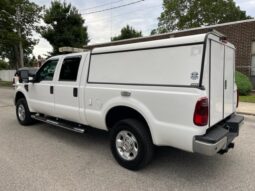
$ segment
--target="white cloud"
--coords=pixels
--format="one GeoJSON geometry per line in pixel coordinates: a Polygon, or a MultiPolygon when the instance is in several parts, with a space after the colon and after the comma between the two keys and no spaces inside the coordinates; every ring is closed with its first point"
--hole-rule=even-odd
{"type": "Polygon", "coordinates": [[[43,57],[46,57],[47,53],[52,51],[52,47],[46,39],[42,38],[41,39],[40,37],[39,42],[34,48],[33,53],[37,58],[39,54],[41,56],[43,57]]]}
{"type": "MultiPolygon", "coordinates": [[[[106,12],[89,15],[83,15],[86,19],[88,27],[88,31],[91,38],[91,44],[96,43],[106,42],[110,41],[111,37],[119,34],[122,27],[128,24],[138,30],[142,31],[144,35],[149,35],[150,31],[157,25],[157,18],[162,10],[162,1],[146,0],[146,1],[131,6],[113,10],[109,12],[106,12]]],[[[129,0],[129,2],[135,2],[130,0],[129,0]]]]}
{"type": "Polygon", "coordinates": [[[236,0],[237,5],[239,5],[241,9],[246,11],[248,15],[253,16],[251,17],[255,17],[255,0],[236,0]]]}

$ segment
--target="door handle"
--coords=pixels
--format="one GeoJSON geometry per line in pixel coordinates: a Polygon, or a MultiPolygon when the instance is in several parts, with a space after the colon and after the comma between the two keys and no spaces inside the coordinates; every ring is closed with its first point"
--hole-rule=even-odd
{"type": "Polygon", "coordinates": [[[53,94],[54,92],[54,86],[50,86],[50,94],[53,94]]]}
{"type": "Polygon", "coordinates": [[[78,88],[73,88],[73,96],[76,97],[78,96],[78,88]]]}
{"type": "Polygon", "coordinates": [[[227,89],[227,80],[225,80],[225,89],[227,89]]]}

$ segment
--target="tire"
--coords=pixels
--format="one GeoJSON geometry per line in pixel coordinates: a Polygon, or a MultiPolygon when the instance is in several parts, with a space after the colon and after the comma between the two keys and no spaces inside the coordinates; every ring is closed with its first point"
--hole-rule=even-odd
{"type": "Polygon", "coordinates": [[[18,120],[20,124],[25,126],[34,124],[35,121],[31,118],[31,112],[29,110],[26,99],[24,98],[22,98],[18,100],[16,106],[16,115],[18,120]]]}
{"type": "Polygon", "coordinates": [[[143,123],[135,119],[126,119],[118,122],[111,130],[110,134],[110,138],[111,150],[114,157],[119,164],[125,168],[132,170],[138,170],[146,166],[151,160],[153,156],[154,152],[154,146],[150,135],[146,129],[146,124],[143,123]]]}

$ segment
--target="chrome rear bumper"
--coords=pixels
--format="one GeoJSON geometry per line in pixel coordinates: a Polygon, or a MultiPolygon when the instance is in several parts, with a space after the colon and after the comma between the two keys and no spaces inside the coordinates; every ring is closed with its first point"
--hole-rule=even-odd
{"type": "Polygon", "coordinates": [[[211,128],[205,135],[199,136],[194,137],[193,146],[193,152],[202,154],[210,156],[214,155],[219,152],[223,153],[227,152],[230,147],[233,148],[233,144],[232,142],[239,134],[239,129],[242,124],[243,124],[244,118],[243,116],[239,116],[234,114],[230,118],[223,122],[211,128]]]}

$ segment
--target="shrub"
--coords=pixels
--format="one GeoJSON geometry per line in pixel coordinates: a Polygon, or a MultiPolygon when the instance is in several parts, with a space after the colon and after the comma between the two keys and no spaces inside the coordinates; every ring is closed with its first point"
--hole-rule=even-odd
{"type": "Polygon", "coordinates": [[[8,65],[5,61],[1,60],[0,61],[0,70],[7,69],[8,67],[8,65]]]}
{"type": "Polygon", "coordinates": [[[252,85],[248,77],[240,72],[237,71],[235,77],[236,75],[236,82],[240,95],[249,95],[249,93],[250,93],[252,89],[252,85]]]}

